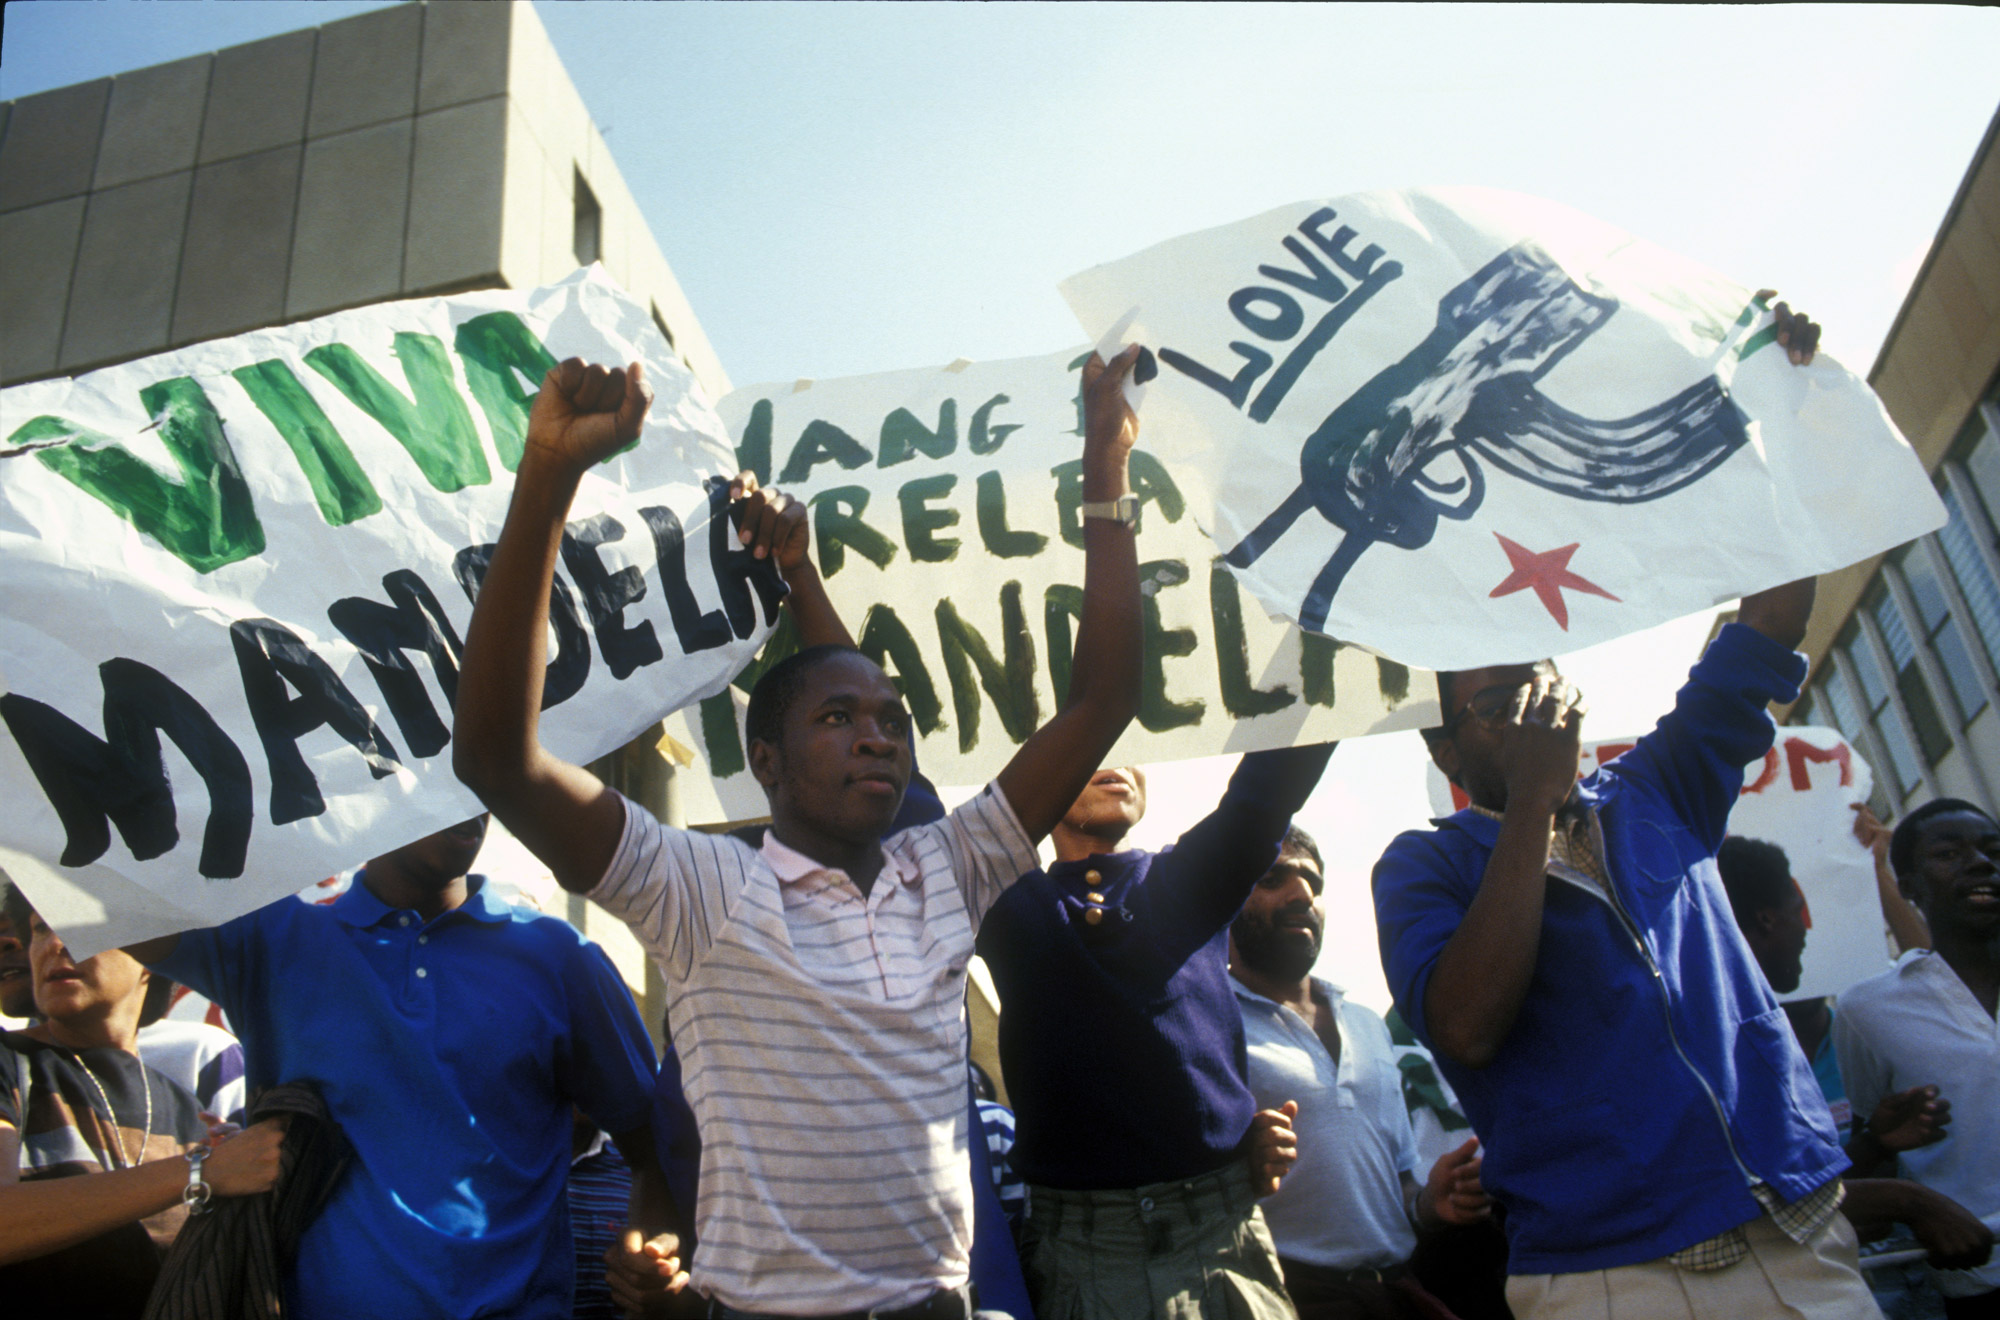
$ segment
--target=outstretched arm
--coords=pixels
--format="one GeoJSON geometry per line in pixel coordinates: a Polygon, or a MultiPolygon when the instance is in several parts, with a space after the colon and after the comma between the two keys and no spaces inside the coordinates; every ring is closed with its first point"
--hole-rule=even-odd
{"type": "MultiPolygon", "coordinates": [[[[1069,692],[1061,710],[1024,744],[995,780],[1030,839],[1039,841],[1060,821],[1136,712],[1141,669],[1140,606],[1134,529],[1104,518],[1084,519],[1086,564],[1083,602],[1069,692]]],[[[1083,497],[1086,502],[1111,501],[1128,494],[1127,461],[1137,435],[1137,419],[1123,395],[1122,383],[1140,354],[1139,345],[1131,345],[1107,365],[1094,353],[1083,367],[1086,430],[1083,460],[1083,497]]]]}
{"type": "Polygon", "coordinates": [[[1979,1218],[1949,1197],[1916,1183],[1898,1179],[1846,1179],[1847,1197],[1841,1209],[1863,1239],[1885,1234],[1895,1222],[1907,1224],[1928,1254],[1930,1264],[1939,1269],[1968,1269],[1984,1265],[1990,1256],[1995,1236],[1979,1218]]]}
{"type": "Polygon", "coordinates": [[[1899,951],[1930,948],[1932,943],[1927,921],[1923,914],[1901,894],[1889,860],[1889,845],[1893,831],[1876,817],[1866,802],[1853,804],[1852,808],[1856,813],[1854,832],[1856,838],[1873,856],[1879,905],[1899,951]]]}
{"type": "Polygon", "coordinates": [[[530,414],[525,447],[508,513],[468,628],[456,703],[453,762],[454,771],[571,892],[585,892],[599,881],[621,838],[624,811],[617,797],[590,773],[551,755],[537,740],[544,681],[549,596],[567,514],[585,471],[638,436],[650,399],[639,365],[611,370],[571,358],[548,371],[530,414]]]}

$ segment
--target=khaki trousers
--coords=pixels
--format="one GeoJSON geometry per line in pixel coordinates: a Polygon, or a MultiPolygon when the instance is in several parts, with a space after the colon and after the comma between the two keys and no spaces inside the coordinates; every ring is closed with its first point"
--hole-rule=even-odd
{"type": "Polygon", "coordinates": [[[1745,1226],[1751,1249],[1749,1257],[1720,1271],[1698,1272],[1678,1268],[1665,1259],[1590,1273],[1511,1276],[1506,1285],[1507,1302],[1518,1320],[1759,1320],[1763,1317],[1804,1318],[1808,1320],[1881,1320],[1881,1314],[1859,1271],[1855,1233],[1840,1214],[1808,1245],[1795,1244],[1765,1215],[1745,1226]]]}

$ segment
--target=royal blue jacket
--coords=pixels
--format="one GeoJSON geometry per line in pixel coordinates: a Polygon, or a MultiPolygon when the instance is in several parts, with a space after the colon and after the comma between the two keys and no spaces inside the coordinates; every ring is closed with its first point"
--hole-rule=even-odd
{"type": "Polygon", "coordinates": [[[1763,756],[1775,736],[1766,703],[1795,699],[1805,662],[1745,625],[1727,625],[1692,671],[1671,712],[1633,748],[1581,782],[1581,795],[1599,813],[1616,906],[1580,884],[1549,879],[1536,967],[1521,1011],[1490,1067],[1457,1066],[1437,1050],[1423,1012],[1429,976],[1477,892],[1499,831],[1498,822],[1467,809],[1393,841],[1374,871],[1374,889],[1383,964],[1400,1012],[1436,1054],[1484,1146],[1483,1184],[1507,1207],[1511,1274],[1572,1273],[1653,1261],[1762,1214],[1748,1188],[1754,1177],[1789,1202],[1825,1184],[1848,1166],[1825,1103],[1784,1015],[1737,929],[1714,860],[1748,764],[1763,756]]]}

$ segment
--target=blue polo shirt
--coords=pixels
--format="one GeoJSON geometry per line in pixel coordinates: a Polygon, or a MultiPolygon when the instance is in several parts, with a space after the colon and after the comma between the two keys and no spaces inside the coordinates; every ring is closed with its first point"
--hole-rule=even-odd
{"type": "Polygon", "coordinates": [[[154,966],[224,1007],[242,1039],[250,1089],[291,1081],[314,1081],[357,1155],[303,1240],[286,1290],[294,1317],[485,1317],[569,1314],[573,1264],[565,1201],[573,1103],[609,1132],[623,1132],[647,1123],[654,1066],[652,1048],[631,996],[603,953],[566,923],[503,904],[476,888],[465,904],[426,923],[415,911],[390,909],[366,888],[365,873],[332,905],[314,906],[289,897],[220,927],[185,932],[172,956],[154,966]]]}

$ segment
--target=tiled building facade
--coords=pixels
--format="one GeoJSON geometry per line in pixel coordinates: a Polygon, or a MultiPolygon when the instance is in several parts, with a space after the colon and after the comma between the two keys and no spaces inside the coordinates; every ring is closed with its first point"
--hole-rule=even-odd
{"type": "Polygon", "coordinates": [[[64,374],[359,304],[482,287],[536,288],[593,259],[643,302],[713,398],[727,392],[728,380],[530,4],[436,0],[376,10],[340,22],[1,103],[0,110],[0,384],[64,374]]]}

